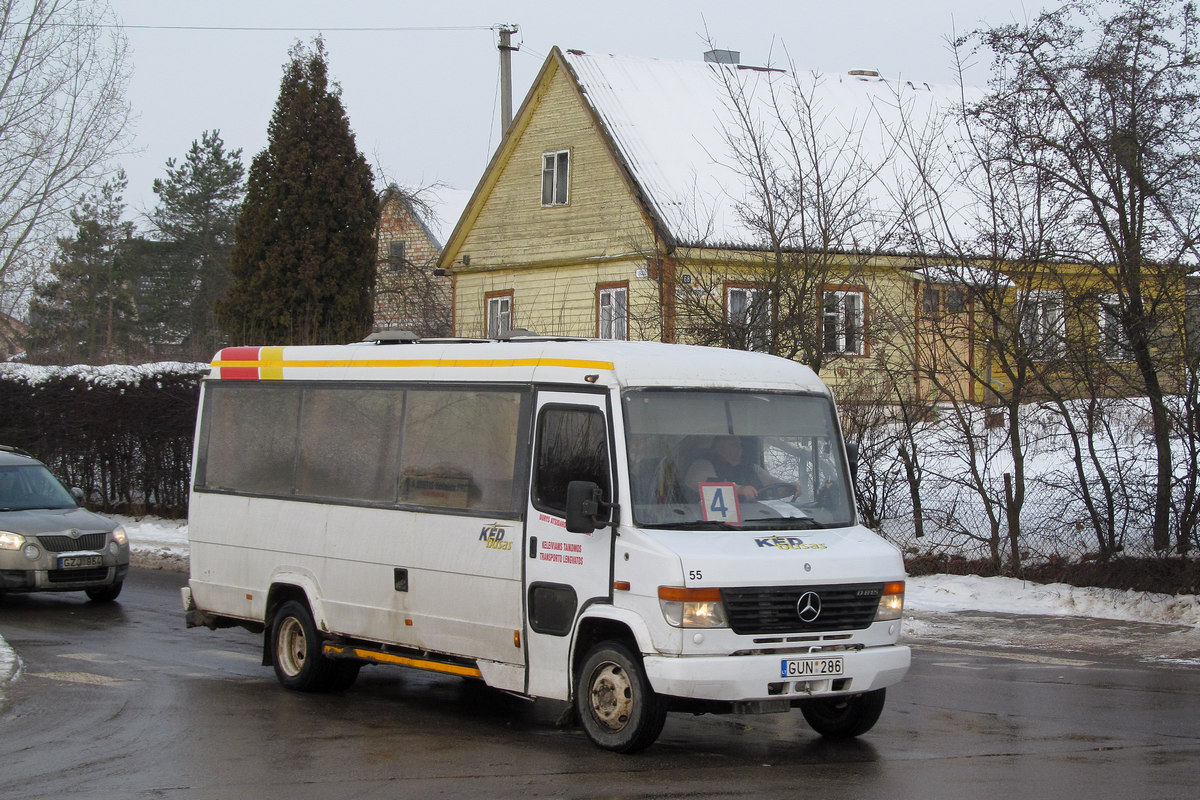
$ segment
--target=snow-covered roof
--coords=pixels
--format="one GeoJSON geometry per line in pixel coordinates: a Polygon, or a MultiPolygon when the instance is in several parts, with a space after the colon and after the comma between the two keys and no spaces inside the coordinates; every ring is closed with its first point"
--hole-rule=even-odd
{"type": "MultiPolygon", "coordinates": [[[[792,180],[795,165],[810,176],[815,165],[823,170],[828,185],[870,172],[852,201],[866,204],[857,221],[841,232],[833,247],[848,249],[881,242],[881,228],[891,228],[912,202],[922,179],[900,140],[912,134],[953,147],[956,134],[947,114],[964,97],[960,87],[884,79],[876,74],[823,75],[702,62],[680,62],[566,51],[562,56],[668,234],[681,244],[762,248],[767,238],[748,221],[745,211],[757,208],[755,186],[735,157],[728,137],[745,135],[730,97],[739,93],[781,170],[778,174],[792,180]],[[813,132],[811,155],[789,155],[790,141],[813,132]]],[[[884,250],[905,250],[896,237],[884,250]]]]}
{"type": "Polygon", "coordinates": [[[1000,272],[991,269],[949,264],[951,265],[938,265],[911,270],[915,277],[932,283],[979,288],[996,287],[1011,287],[1015,285],[1000,272]]]}

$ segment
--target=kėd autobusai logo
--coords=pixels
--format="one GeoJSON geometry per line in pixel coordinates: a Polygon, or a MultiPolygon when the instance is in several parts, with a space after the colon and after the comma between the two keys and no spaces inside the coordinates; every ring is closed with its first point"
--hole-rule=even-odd
{"type": "Polygon", "coordinates": [[[827,545],[823,543],[806,543],[801,538],[792,536],[769,536],[767,537],[756,537],[754,541],[758,548],[773,548],[779,550],[822,550],[827,549],[827,545]]]}
{"type": "Polygon", "coordinates": [[[483,526],[479,537],[479,541],[484,542],[487,549],[507,550],[511,550],[512,546],[512,542],[507,539],[507,528],[499,523],[493,523],[488,525],[483,526]]]}

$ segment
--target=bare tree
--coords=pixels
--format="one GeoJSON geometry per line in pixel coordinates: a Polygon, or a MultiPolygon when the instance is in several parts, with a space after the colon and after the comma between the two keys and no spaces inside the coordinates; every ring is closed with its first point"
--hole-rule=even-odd
{"type": "Polygon", "coordinates": [[[0,0],[0,267],[0,310],[12,312],[27,301],[44,254],[53,248],[56,234],[61,233],[78,198],[99,187],[111,170],[111,160],[125,147],[129,108],[125,97],[128,80],[125,38],[112,24],[113,15],[107,3],[90,0],[0,0]]]}
{"type": "Polygon", "coordinates": [[[1175,0],[1118,0],[1110,16],[1102,16],[1111,6],[1098,7],[1084,0],[1072,0],[1054,12],[1044,12],[1029,24],[982,29],[971,37],[995,55],[992,85],[987,97],[972,109],[972,119],[991,141],[989,157],[1021,178],[1020,187],[1046,207],[1062,209],[1042,231],[1042,262],[1084,265],[1112,298],[1113,318],[1128,346],[1136,386],[1149,403],[1157,471],[1153,505],[1153,545],[1158,550],[1169,548],[1173,476],[1172,423],[1167,396],[1175,388],[1166,377],[1183,374],[1174,332],[1182,327],[1183,259],[1195,260],[1200,206],[1200,75],[1194,48],[1200,28],[1193,5],[1175,0]]]}
{"type": "Polygon", "coordinates": [[[851,120],[835,119],[837,108],[826,105],[825,76],[803,73],[790,64],[788,69],[716,70],[725,102],[724,153],[714,154],[738,179],[746,194],[733,205],[747,240],[738,243],[706,242],[709,260],[688,256],[679,259],[684,266],[676,302],[679,337],[698,343],[764,351],[799,360],[818,370],[847,353],[861,356],[865,319],[864,308],[839,309],[827,306],[830,287],[865,286],[869,262],[887,246],[890,224],[873,208],[875,181],[891,155],[865,143],[878,119],[869,114],[851,120]],[[833,335],[828,328],[839,316],[850,325],[833,335]],[[838,345],[830,335],[844,337],[838,345]]]}

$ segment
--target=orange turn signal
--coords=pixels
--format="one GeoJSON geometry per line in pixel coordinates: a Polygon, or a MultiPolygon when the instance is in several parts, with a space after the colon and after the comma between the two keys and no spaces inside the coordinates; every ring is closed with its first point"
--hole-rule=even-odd
{"type": "Polygon", "coordinates": [[[660,586],[658,590],[658,598],[661,600],[677,602],[717,602],[721,601],[720,589],[715,588],[707,589],[695,589],[682,587],[660,586]]]}

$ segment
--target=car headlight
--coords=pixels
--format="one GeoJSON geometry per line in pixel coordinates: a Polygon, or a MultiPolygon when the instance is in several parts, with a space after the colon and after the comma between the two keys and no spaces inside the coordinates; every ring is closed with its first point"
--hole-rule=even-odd
{"type": "Polygon", "coordinates": [[[660,606],[667,622],[674,627],[689,628],[719,628],[728,627],[728,622],[719,589],[690,589],[681,587],[659,586],[658,591],[660,606]]]}
{"type": "Polygon", "coordinates": [[[895,620],[901,618],[903,607],[905,585],[903,581],[885,583],[875,617],[875,621],[895,620]]]}
{"type": "Polygon", "coordinates": [[[118,545],[123,546],[127,544],[128,540],[126,532],[122,525],[118,524],[111,533],[113,541],[118,545]]]}
{"type": "Polygon", "coordinates": [[[25,537],[19,534],[6,531],[0,531],[0,550],[18,550],[22,548],[26,541],[25,537]]]}

